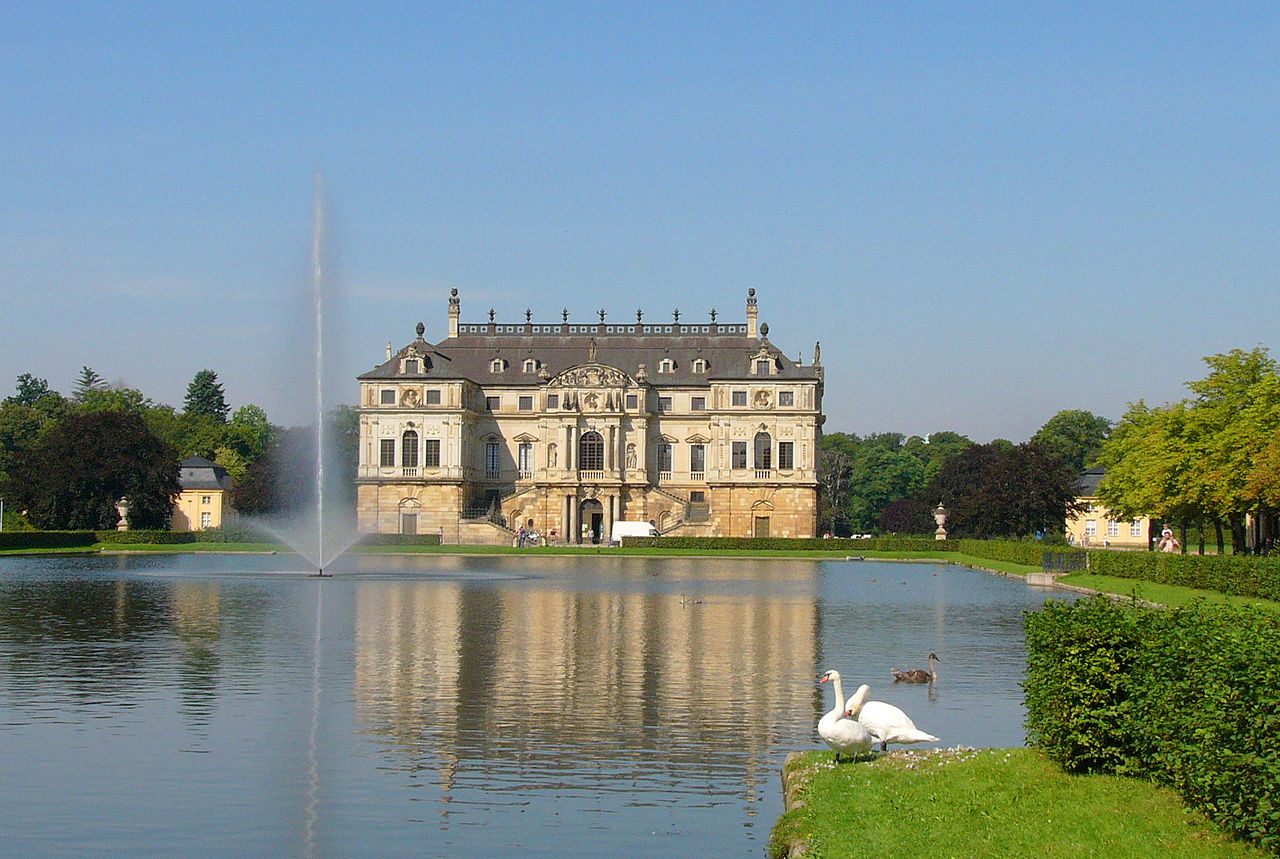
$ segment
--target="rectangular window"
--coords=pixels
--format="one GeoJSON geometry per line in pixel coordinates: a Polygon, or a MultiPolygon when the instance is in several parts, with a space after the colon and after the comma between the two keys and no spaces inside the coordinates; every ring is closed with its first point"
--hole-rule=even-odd
{"type": "Polygon", "coordinates": [[[203,495],[201,498],[201,503],[204,505],[210,505],[212,502],[212,497],[209,495],[203,495]]]}
{"type": "Polygon", "coordinates": [[[1130,537],[1142,537],[1141,528],[1141,522],[1136,520],[1130,523],[1130,537]]]}
{"type": "Polygon", "coordinates": [[[758,375],[768,375],[770,371],[770,362],[766,359],[762,359],[755,362],[755,373],[758,375]]]}
{"type": "Polygon", "coordinates": [[[533,396],[520,396],[518,402],[518,408],[522,411],[533,411],[533,396]]]}
{"type": "Polygon", "coordinates": [[[495,442],[487,442],[485,448],[485,464],[487,476],[496,477],[499,472],[499,444],[495,442]]]}
{"type": "Polygon", "coordinates": [[[385,405],[394,405],[396,401],[396,391],[393,389],[382,389],[380,392],[380,404],[385,405]]]}
{"type": "Polygon", "coordinates": [[[657,460],[659,472],[663,472],[668,473],[672,471],[672,445],[668,443],[659,443],[657,447],[657,460]]]}
{"type": "Polygon", "coordinates": [[[404,365],[406,374],[418,374],[420,366],[418,359],[407,359],[404,365]]]}
{"type": "Polygon", "coordinates": [[[690,472],[705,472],[706,449],[704,444],[693,444],[690,448],[690,472]]]}
{"type": "Polygon", "coordinates": [[[428,389],[426,392],[426,405],[440,405],[442,401],[442,392],[438,389],[428,389]]]}
{"type": "Polygon", "coordinates": [[[418,465],[418,437],[416,432],[409,431],[405,433],[402,440],[401,465],[407,468],[416,468],[418,465]]]}
{"type": "Polygon", "coordinates": [[[690,503],[705,503],[706,499],[706,493],[702,490],[690,490],[690,503]]]}
{"type": "Polygon", "coordinates": [[[790,407],[794,406],[794,392],[789,390],[784,390],[779,392],[778,397],[778,405],[781,407],[790,407]]]}
{"type": "Polygon", "coordinates": [[[212,527],[212,514],[209,512],[202,512],[200,525],[202,529],[207,529],[212,527]]]}
{"type": "Polygon", "coordinates": [[[546,405],[547,409],[559,409],[560,399],[559,394],[548,394],[546,400],[546,405]]]}
{"type": "Polygon", "coordinates": [[[395,439],[380,439],[380,465],[384,467],[395,466],[395,439]]]}
{"type": "Polygon", "coordinates": [[[486,409],[491,412],[499,410],[501,402],[500,397],[496,396],[486,396],[486,409]]]}
{"type": "Polygon", "coordinates": [[[746,441],[732,441],[731,458],[732,456],[731,466],[733,469],[740,470],[747,468],[747,456],[748,450],[746,441]]]}
{"type": "Polygon", "coordinates": [[[659,397],[659,412],[670,412],[672,409],[672,397],[659,397]]]}
{"type": "Polygon", "coordinates": [[[518,445],[517,454],[517,466],[520,471],[525,472],[531,471],[533,467],[532,463],[533,457],[533,445],[529,442],[523,442],[518,445]]]}
{"type": "Polygon", "coordinates": [[[691,411],[706,411],[706,397],[696,396],[691,398],[691,411]]]}
{"type": "Polygon", "coordinates": [[[731,394],[731,404],[736,407],[739,406],[747,406],[747,390],[734,390],[731,394]]]}
{"type": "Polygon", "coordinates": [[[634,410],[638,408],[638,397],[634,394],[628,394],[626,397],[626,409],[630,410],[634,410]]]}
{"type": "Polygon", "coordinates": [[[1097,536],[1097,523],[1096,519],[1087,519],[1085,525],[1085,532],[1086,536],[1097,536]]]}
{"type": "Polygon", "coordinates": [[[1108,522],[1108,536],[1113,537],[1119,536],[1119,522],[1112,520],[1108,522]]]}
{"type": "Polygon", "coordinates": [[[425,447],[424,452],[424,463],[425,467],[436,468],[440,467],[440,459],[441,443],[439,439],[426,439],[424,443],[425,447]]]}
{"type": "Polygon", "coordinates": [[[788,441],[780,441],[778,444],[778,468],[784,470],[790,470],[794,468],[794,442],[788,441]]]}

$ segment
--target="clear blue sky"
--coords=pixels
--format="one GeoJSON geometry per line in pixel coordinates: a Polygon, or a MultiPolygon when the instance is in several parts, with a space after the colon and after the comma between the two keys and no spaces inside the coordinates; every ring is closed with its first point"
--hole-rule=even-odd
{"type": "Polygon", "coordinates": [[[755,286],[774,343],[807,361],[822,341],[829,431],[962,432],[978,440],[1024,440],[1059,409],[1082,408],[1117,419],[1130,401],[1166,402],[1186,395],[1181,383],[1203,376],[1203,355],[1275,343],[1280,317],[1280,8],[1274,3],[634,3],[357,5],[237,3],[8,3],[0,7],[0,391],[7,396],[19,372],[34,372],[68,393],[82,364],[177,406],[196,370],[216,370],[234,407],[256,401],[278,422],[302,420],[301,398],[287,393],[288,370],[311,360],[296,349],[310,237],[313,175],[324,172],[335,227],[329,243],[340,293],[336,393],[354,402],[355,376],[382,361],[387,340],[403,346],[421,318],[430,340],[444,337],[448,289],[460,289],[464,321],[519,320],[530,306],[536,321],[590,321],[602,305],[613,319],[703,317],[714,305],[723,321],[743,321],[746,289],[755,286]]]}

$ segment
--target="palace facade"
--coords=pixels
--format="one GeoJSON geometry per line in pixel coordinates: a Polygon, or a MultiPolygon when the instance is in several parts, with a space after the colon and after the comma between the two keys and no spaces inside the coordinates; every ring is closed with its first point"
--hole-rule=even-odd
{"type": "Polygon", "coordinates": [[[521,525],[557,542],[607,542],[615,520],[651,521],[666,536],[816,536],[818,512],[817,460],[822,422],[823,375],[817,346],[811,364],[791,359],[768,340],[768,324],[759,324],[755,290],[748,291],[745,325],[717,323],[714,309],[708,322],[660,324],[645,323],[639,310],[634,324],[606,323],[603,309],[596,324],[569,324],[566,309],[559,324],[516,323],[498,323],[462,324],[457,289],[449,299],[448,337],[435,344],[424,340],[425,325],[418,323],[416,339],[393,354],[389,343],[385,362],[360,377],[360,448],[358,472],[358,526],[363,533],[439,533],[445,542],[508,543],[521,525]]]}

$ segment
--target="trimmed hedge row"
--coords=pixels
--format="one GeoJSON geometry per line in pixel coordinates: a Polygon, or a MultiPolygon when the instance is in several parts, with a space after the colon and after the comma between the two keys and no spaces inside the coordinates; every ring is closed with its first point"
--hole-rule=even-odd
{"type": "Polygon", "coordinates": [[[94,532],[86,531],[0,531],[0,549],[14,550],[27,549],[78,548],[92,546],[97,540],[94,532]]]}
{"type": "Polygon", "coordinates": [[[1280,558],[1269,556],[1223,555],[1184,555],[1141,552],[1092,551],[1090,555],[1090,571],[1099,574],[1216,591],[1234,595],[1280,600],[1280,558]]]}
{"type": "Polygon", "coordinates": [[[1029,541],[960,539],[947,541],[957,551],[978,557],[1027,565],[1039,568],[1042,564],[1043,554],[1047,551],[1058,553],[1074,553],[1083,551],[1063,545],[1048,545],[1041,541],[1029,541]]]}
{"type": "Polygon", "coordinates": [[[440,545],[440,538],[438,533],[430,533],[426,534],[367,534],[360,537],[359,545],[380,546],[427,545],[440,545]]]}
{"type": "Polygon", "coordinates": [[[1145,608],[1098,597],[1071,604],[1052,602],[1042,611],[1025,614],[1029,665],[1025,683],[1028,743],[1041,747],[1068,771],[1127,775],[1163,782],[1230,831],[1273,852],[1280,852],[1280,799],[1275,792],[1280,773],[1280,664],[1273,656],[1280,648],[1280,615],[1260,610],[1198,604],[1179,610],[1145,608]]]}
{"type": "Polygon", "coordinates": [[[739,537],[627,537],[624,544],[629,547],[692,549],[818,551],[852,552],[861,550],[904,551],[954,551],[952,544],[947,541],[936,541],[932,539],[891,537],[877,538],[789,538],[776,537],[762,538],[739,537]]]}
{"type": "Polygon", "coordinates": [[[197,542],[196,532],[179,532],[163,530],[129,530],[125,531],[111,530],[94,531],[96,542],[107,544],[127,545],[148,544],[183,544],[197,542]]]}

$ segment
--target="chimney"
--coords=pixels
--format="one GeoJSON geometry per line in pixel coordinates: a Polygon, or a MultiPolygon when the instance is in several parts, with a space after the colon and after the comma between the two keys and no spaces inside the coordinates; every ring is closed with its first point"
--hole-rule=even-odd
{"type": "Polygon", "coordinates": [[[460,304],[458,296],[458,289],[452,288],[449,300],[449,338],[454,338],[458,337],[459,331],[460,304]]]}

